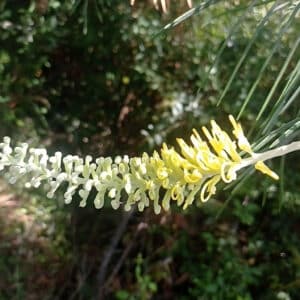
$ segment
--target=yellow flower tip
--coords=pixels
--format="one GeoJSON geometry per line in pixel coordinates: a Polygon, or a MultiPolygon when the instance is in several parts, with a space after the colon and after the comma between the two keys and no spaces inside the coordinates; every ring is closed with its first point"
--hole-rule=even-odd
{"type": "Polygon", "coordinates": [[[222,180],[226,183],[229,183],[235,180],[236,180],[236,170],[235,172],[234,167],[235,165],[230,164],[225,162],[225,163],[222,164],[221,171],[221,176],[222,180]]]}
{"type": "Polygon", "coordinates": [[[192,130],[194,136],[200,141],[202,141],[202,139],[199,134],[197,130],[194,128],[192,130]]]}
{"type": "Polygon", "coordinates": [[[187,202],[185,202],[183,206],[183,210],[186,210],[188,206],[192,205],[191,204],[187,202]]]}
{"type": "Polygon", "coordinates": [[[193,135],[191,135],[190,139],[194,147],[194,148],[198,148],[198,150],[201,146],[201,141],[200,141],[193,135]]]}
{"type": "Polygon", "coordinates": [[[177,199],[177,206],[181,206],[184,202],[185,199],[183,193],[180,193],[177,199]]]}
{"type": "Polygon", "coordinates": [[[172,188],[171,193],[171,197],[173,200],[177,200],[177,199],[179,195],[178,190],[178,186],[176,185],[172,188]]]}
{"type": "Polygon", "coordinates": [[[169,189],[169,182],[170,182],[168,178],[167,178],[163,180],[161,184],[164,189],[169,189]]]}
{"type": "Polygon", "coordinates": [[[236,121],[232,115],[229,115],[229,119],[233,127],[233,131],[232,131],[235,137],[237,138],[238,142],[238,147],[242,150],[249,154],[253,154],[252,148],[251,148],[250,144],[244,134],[241,124],[236,121]]]}
{"type": "Polygon", "coordinates": [[[200,198],[202,202],[207,202],[210,198],[212,195],[213,194],[209,191],[208,190],[208,194],[206,197],[205,194],[208,188],[208,183],[205,183],[202,189],[201,188],[200,198]]]}
{"type": "Polygon", "coordinates": [[[246,137],[245,136],[241,136],[238,141],[238,144],[239,148],[249,154],[253,154],[252,148],[251,147],[246,137]]]}
{"type": "Polygon", "coordinates": [[[195,155],[195,153],[194,148],[191,147],[187,145],[185,141],[183,139],[179,138],[177,138],[177,142],[180,148],[182,154],[185,158],[192,159],[195,155]]]}
{"type": "Polygon", "coordinates": [[[203,125],[202,130],[204,134],[207,138],[208,140],[212,140],[213,138],[208,129],[204,126],[203,125]]]}
{"type": "Polygon", "coordinates": [[[228,117],[229,119],[232,124],[236,123],[236,121],[234,117],[230,114],[228,117]]]}
{"type": "Polygon", "coordinates": [[[146,183],[146,190],[150,190],[154,188],[154,184],[153,180],[147,180],[146,183]]]}
{"type": "Polygon", "coordinates": [[[168,172],[167,168],[163,167],[159,167],[156,172],[157,174],[158,179],[161,180],[165,180],[168,176],[168,172]]]}
{"type": "Polygon", "coordinates": [[[244,133],[240,123],[238,123],[232,115],[229,115],[229,119],[231,123],[233,128],[233,132],[234,136],[238,139],[242,136],[244,136],[244,133]]]}
{"type": "Polygon", "coordinates": [[[170,208],[170,204],[171,190],[167,190],[162,201],[162,206],[165,211],[168,211],[170,208]]]}
{"type": "Polygon", "coordinates": [[[240,124],[238,123],[232,115],[230,115],[228,116],[231,123],[235,131],[236,129],[238,132],[241,128],[240,124]]]}
{"type": "Polygon", "coordinates": [[[207,181],[203,186],[201,189],[200,196],[201,201],[203,202],[207,202],[211,197],[213,195],[216,193],[216,184],[220,181],[221,177],[222,176],[217,175],[207,181]],[[208,192],[207,196],[205,196],[205,193],[208,192]]]}
{"type": "Polygon", "coordinates": [[[185,169],[184,170],[184,179],[187,183],[191,183],[193,184],[199,182],[202,178],[203,177],[201,173],[196,169],[191,173],[189,172],[185,169]]]}
{"type": "Polygon", "coordinates": [[[169,150],[169,149],[166,143],[164,143],[162,144],[161,153],[169,150]]]}
{"type": "Polygon", "coordinates": [[[264,174],[268,175],[269,176],[275,180],[278,180],[279,178],[279,176],[265,165],[265,163],[261,161],[260,161],[255,164],[255,169],[256,169],[263,173],[264,174]]]}
{"type": "Polygon", "coordinates": [[[152,158],[155,160],[160,160],[160,158],[159,153],[155,150],[153,153],[152,158]]]}
{"type": "Polygon", "coordinates": [[[217,135],[218,133],[219,135],[222,131],[220,127],[215,120],[211,120],[211,122],[212,132],[217,135]]]}
{"type": "Polygon", "coordinates": [[[182,151],[187,149],[188,147],[188,146],[185,141],[181,138],[177,138],[176,140],[179,146],[182,151]]]}

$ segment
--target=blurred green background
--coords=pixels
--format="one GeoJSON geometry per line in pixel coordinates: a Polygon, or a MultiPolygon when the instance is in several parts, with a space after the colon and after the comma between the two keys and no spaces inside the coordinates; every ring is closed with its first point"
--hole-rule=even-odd
{"type": "MultiPolygon", "coordinates": [[[[163,1],[158,1],[158,9],[149,1],[138,1],[131,7],[129,1],[113,0],[37,0],[33,1],[1,0],[0,5],[0,136],[9,135],[16,142],[27,142],[34,146],[44,146],[52,153],[56,151],[81,155],[112,156],[119,154],[139,155],[144,151],[151,153],[164,142],[174,146],[176,137],[188,138],[193,128],[200,128],[214,118],[225,128],[229,128],[227,114],[239,116],[249,139],[259,151],[300,138],[300,122],[299,1],[194,1],[192,10],[188,5],[190,1],[166,1],[168,13],[162,11],[163,1]],[[176,19],[188,10],[190,14],[176,19]]],[[[233,299],[300,299],[300,160],[298,152],[269,163],[282,176],[279,183],[260,174],[244,172],[236,185],[222,191],[205,205],[198,203],[186,211],[173,207],[171,211],[155,216],[151,208],[142,213],[124,214],[122,210],[114,211],[109,206],[97,212],[92,205],[81,210],[76,199],[66,207],[61,196],[49,201],[42,190],[24,190],[20,185],[8,186],[2,177],[0,184],[0,299],[233,299]]]]}

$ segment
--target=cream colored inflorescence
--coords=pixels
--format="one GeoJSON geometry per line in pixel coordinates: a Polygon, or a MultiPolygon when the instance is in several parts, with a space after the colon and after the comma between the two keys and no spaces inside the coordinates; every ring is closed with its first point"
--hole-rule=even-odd
{"type": "Polygon", "coordinates": [[[93,160],[91,156],[87,156],[83,159],[77,156],[69,155],[63,157],[60,151],[49,157],[45,149],[30,148],[24,143],[13,149],[10,145],[10,138],[5,136],[0,146],[0,171],[8,168],[7,176],[12,184],[28,173],[30,180],[24,184],[27,188],[40,186],[42,182],[47,182],[50,187],[47,196],[51,198],[63,183],[67,185],[64,195],[65,203],[70,203],[77,190],[81,198],[80,206],[84,207],[92,190],[95,190],[94,206],[99,209],[103,207],[105,199],[109,199],[113,208],[117,209],[123,203],[125,210],[130,210],[132,206],[136,205],[140,211],[149,206],[153,203],[155,213],[160,213],[162,206],[165,211],[169,209],[171,200],[176,201],[178,206],[185,208],[192,204],[199,193],[201,202],[209,200],[216,192],[216,185],[221,181],[227,183],[236,180],[238,170],[251,164],[252,158],[256,169],[276,179],[279,177],[265,165],[262,160],[258,160],[249,143],[243,132],[241,125],[231,116],[228,116],[233,128],[234,140],[213,121],[211,121],[211,131],[203,126],[202,130],[206,140],[204,140],[194,128],[191,138],[191,145],[187,144],[183,139],[177,139],[180,148],[180,152],[163,144],[160,154],[155,151],[150,157],[146,152],[140,157],[129,158],[128,156],[112,158],[105,158],[101,157],[93,160]],[[247,158],[242,158],[238,151],[242,151],[251,156],[247,158]]]}

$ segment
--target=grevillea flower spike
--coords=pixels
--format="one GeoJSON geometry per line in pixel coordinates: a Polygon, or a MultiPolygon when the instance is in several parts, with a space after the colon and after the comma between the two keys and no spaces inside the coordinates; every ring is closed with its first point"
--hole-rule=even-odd
{"type": "Polygon", "coordinates": [[[95,190],[94,205],[98,209],[103,207],[105,199],[109,199],[113,208],[117,209],[123,203],[125,210],[130,210],[132,206],[137,205],[140,211],[153,204],[155,213],[160,213],[161,209],[169,210],[171,199],[184,209],[192,204],[195,198],[199,197],[202,202],[208,201],[216,192],[216,186],[221,181],[228,183],[236,180],[238,171],[252,165],[261,172],[278,181],[279,176],[263,164],[265,160],[286,154],[293,151],[300,150],[300,141],[262,153],[254,153],[240,125],[233,117],[228,116],[233,128],[233,139],[212,120],[210,130],[202,126],[203,138],[194,128],[191,138],[191,144],[187,144],[183,139],[177,139],[180,149],[180,153],[164,144],[159,154],[156,150],[150,157],[146,152],[139,157],[118,156],[114,159],[101,157],[93,160],[91,156],[87,156],[83,159],[77,156],[68,155],[63,157],[61,152],[56,152],[53,156],[49,157],[45,149],[29,148],[26,142],[13,149],[10,145],[10,138],[5,136],[0,146],[0,171],[8,168],[6,175],[10,182],[15,183],[19,178],[24,177],[26,187],[39,187],[42,182],[48,183],[49,187],[48,197],[53,197],[56,191],[63,183],[68,183],[64,195],[65,203],[70,203],[77,190],[81,200],[79,206],[84,207],[92,190],[95,190]],[[248,157],[241,157],[240,151],[244,152],[248,157]]]}

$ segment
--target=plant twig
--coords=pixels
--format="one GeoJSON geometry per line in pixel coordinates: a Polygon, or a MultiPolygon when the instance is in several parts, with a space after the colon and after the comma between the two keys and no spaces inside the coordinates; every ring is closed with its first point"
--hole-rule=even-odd
{"type": "Polygon", "coordinates": [[[128,212],[124,212],[122,219],[120,223],[116,229],[115,233],[112,238],[111,242],[105,254],[104,253],[104,258],[99,268],[99,270],[97,276],[98,293],[97,299],[100,300],[105,299],[105,282],[107,271],[108,266],[110,262],[114,252],[122,236],[126,229],[128,223],[131,217],[134,215],[135,209],[132,209],[132,210],[128,212]]]}
{"type": "Polygon", "coordinates": [[[277,148],[261,153],[256,154],[255,152],[252,157],[244,159],[243,158],[243,162],[236,167],[236,171],[251,165],[253,165],[259,161],[265,161],[276,157],[283,156],[291,152],[298,151],[300,150],[300,141],[296,141],[287,145],[281,146],[277,148]]]}
{"type": "Polygon", "coordinates": [[[109,287],[111,283],[119,271],[123,264],[125,260],[133,246],[136,240],[140,234],[143,230],[144,229],[148,227],[146,223],[145,223],[142,222],[138,224],[134,234],[130,242],[124,250],[120,258],[116,264],[115,264],[114,268],[111,273],[105,284],[105,287],[109,287]]]}

